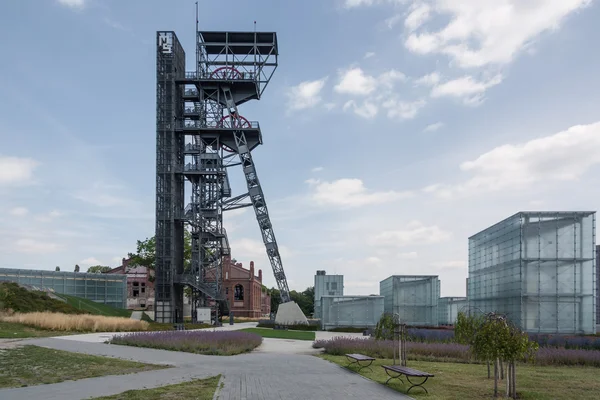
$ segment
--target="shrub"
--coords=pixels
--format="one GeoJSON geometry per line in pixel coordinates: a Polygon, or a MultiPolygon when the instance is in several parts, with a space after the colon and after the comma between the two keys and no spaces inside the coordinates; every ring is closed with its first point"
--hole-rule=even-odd
{"type": "Polygon", "coordinates": [[[59,331],[100,332],[110,332],[133,331],[147,330],[149,325],[148,322],[119,317],[109,317],[93,315],[76,315],[47,312],[35,312],[31,313],[17,313],[13,315],[0,316],[1,321],[8,322],[19,323],[44,329],[59,331]]]}
{"type": "Polygon", "coordinates": [[[330,329],[327,331],[334,332],[353,333],[361,333],[369,329],[366,327],[338,327],[330,329]]]}
{"type": "Polygon", "coordinates": [[[118,335],[109,340],[110,344],[126,345],[138,347],[145,347],[168,350],[179,351],[210,355],[233,355],[251,351],[262,343],[262,337],[251,333],[235,331],[172,331],[168,332],[144,332],[118,335]]]}
{"type": "MultiPolygon", "coordinates": [[[[378,358],[393,358],[394,342],[387,340],[377,340],[370,338],[344,337],[337,337],[329,340],[318,340],[313,343],[313,348],[323,348],[325,353],[333,355],[343,355],[349,353],[359,353],[378,358]]],[[[414,360],[455,361],[462,362],[473,362],[469,346],[453,343],[423,343],[407,342],[407,358],[414,360]]],[[[545,347],[537,349],[533,362],[537,365],[593,366],[600,367],[600,352],[592,350],[582,350],[545,347]]]]}

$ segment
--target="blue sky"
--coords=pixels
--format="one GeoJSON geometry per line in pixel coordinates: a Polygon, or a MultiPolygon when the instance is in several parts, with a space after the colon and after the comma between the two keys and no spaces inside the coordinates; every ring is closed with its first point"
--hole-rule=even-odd
{"type": "MultiPolygon", "coordinates": [[[[233,1],[227,3],[201,1],[200,30],[253,30],[277,31],[281,63],[261,100],[239,108],[247,119],[260,121],[264,143],[254,154],[291,289],[302,290],[312,284],[316,269],[345,275],[346,294],[378,294],[379,281],[393,274],[440,274],[443,296],[464,296],[469,236],[520,210],[598,210],[600,186],[599,52],[595,51],[600,7],[592,0],[383,0],[233,1]]],[[[0,32],[3,38],[0,79],[0,267],[72,270],[74,265],[116,265],[142,239],[154,234],[155,144],[155,31],[175,30],[187,53],[189,70],[193,70],[195,1],[14,0],[0,3],[0,32]]],[[[246,265],[252,260],[264,271],[266,285],[275,285],[253,213],[249,210],[224,215],[234,257],[246,265]]],[[[245,191],[241,170],[229,171],[235,193],[245,191]]]]}

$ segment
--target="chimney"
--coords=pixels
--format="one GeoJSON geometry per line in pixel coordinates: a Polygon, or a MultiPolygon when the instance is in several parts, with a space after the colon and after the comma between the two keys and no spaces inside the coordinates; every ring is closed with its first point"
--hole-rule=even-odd
{"type": "Polygon", "coordinates": [[[258,271],[258,278],[261,283],[262,283],[262,271],[260,268],[258,271]]]}
{"type": "Polygon", "coordinates": [[[250,275],[252,281],[254,278],[254,262],[252,261],[250,261],[250,275]]]}

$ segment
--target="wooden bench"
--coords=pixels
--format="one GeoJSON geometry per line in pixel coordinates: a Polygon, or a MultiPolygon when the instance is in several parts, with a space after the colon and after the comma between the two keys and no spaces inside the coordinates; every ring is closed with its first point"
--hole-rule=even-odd
{"type": "Polygon", "coordinates": [[[407,391],[407,393],[414,387],[420,387],[428,393],[427,389],[422,386],[428,379],[430,377],[434,377],[434,375],[429,373],[417,370],[407,367],[399,365],[393,365],[389,366],[382,366],[386,372],[389,377],[385,384],[387,385],[390,380],[396,378],[400,380],[404,384],[403,380],[400,377],[405,374],[407,380],[411,385],[407,391]],[[410,379],[410,377],[424,378],[423,382],[417,383],[413,383],[410,379]],[[397,375],[392,375],[394,373],[397,375]]]}
{"type": "Polygon", "coordinates": [[[356,363],[359,367],[358,371],[359,371],[363,368],[368,368],[372,371],[373,371],[370,366],[375,359],[375,358],[367,356],[360,354],[345,354],[346,358],[347,356],[348,361],[352,361],[346,366],[348,367],[353,364],[356,363]],[[368,362],[368,364],[364,365],[360,363],[363,362],[368,362]]]}

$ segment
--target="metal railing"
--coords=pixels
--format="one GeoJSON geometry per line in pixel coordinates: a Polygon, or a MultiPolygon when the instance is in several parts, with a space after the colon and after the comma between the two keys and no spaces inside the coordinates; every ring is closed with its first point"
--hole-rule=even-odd
{"type": "Polygon", "coordinates": [[[254,129],[252,130],[260,129],[259,121],[248,121],[249,125],[244,122],[242,126],[238,126],[238,121],[227,120],[220,122],[216,122],[212,121],[210,122],[187,120],[179,121],[177,123],[178,128],[185,129],[228,129],[239,130],[254,129]]]}

